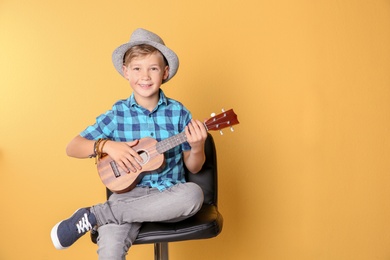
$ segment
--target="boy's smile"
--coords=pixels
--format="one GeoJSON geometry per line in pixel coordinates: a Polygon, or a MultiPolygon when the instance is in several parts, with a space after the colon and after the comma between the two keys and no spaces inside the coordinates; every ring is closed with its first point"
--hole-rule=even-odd
{"type": "Polygon", "coordinates": [[[165,66],[162,54],[158,52],[156,52],[149,55],[135,58],[131,60],[128,66],[123,66],[123,70],[125,78],[129,81],[130,85],[133,89],[135,98],[138,104],[142,106],[147,109],[152,110],[157,104],[159,97],[159,90],[163,80],[165,80],[168,76],[169,71],[169,67],[165,66]]]}

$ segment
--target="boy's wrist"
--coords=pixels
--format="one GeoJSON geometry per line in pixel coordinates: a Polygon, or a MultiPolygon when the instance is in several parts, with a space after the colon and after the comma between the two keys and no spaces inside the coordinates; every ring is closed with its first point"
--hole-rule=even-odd
{"type": "Polygon", "coordinates": [[[99,138],[99,139],[95,141],[93,149],[93,153],[90,155],[88,156],[91,158],[97,158],[97,159],[101,158],[104,153],[104,148],[105,144],[110,140],[106,138],[99,138]]]}
{"type": "Polygon", "coordinates": [[[111,146],[107,144],[111,142],[112,141],[108,139],[107,138],[103,144],[102,142],[101,149],[102,150],[100,150],[102,154],[108,154],[108,149],[109,151],[108,147],[111,146]]]}

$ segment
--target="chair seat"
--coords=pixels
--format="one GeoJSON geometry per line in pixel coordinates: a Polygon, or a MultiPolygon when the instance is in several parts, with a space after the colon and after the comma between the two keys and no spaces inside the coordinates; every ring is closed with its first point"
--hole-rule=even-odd
{"type": "Polygon", "coordinates": [[[143,223],[137,238],[133,244],[144,244],[166,242],[182,241],[187,240],[212,238],[216,236],[221,232],[223,223],[223,218],[215,205],[204,204],[198,213],[192,217],[182,221],[174,223],[149,222],[143,223]]]}

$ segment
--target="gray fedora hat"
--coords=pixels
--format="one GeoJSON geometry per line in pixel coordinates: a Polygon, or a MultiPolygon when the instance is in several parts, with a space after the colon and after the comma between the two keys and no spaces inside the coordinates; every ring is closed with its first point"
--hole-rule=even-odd
{"type": "Polygon", "coordinates": [[[122,68],[124,60],[124,56],[127,51],[132,47],[136,45],[146,44],[154,47],[160,51],[163,54],[167,61],[169,66],[169,74],[167,79],[161,83],[164,83],[170,80],[176,73],[178,69],[179,65],[179,60],[177,55],[170,48],[166,47],[162,39],[157,35],[145,29],[139,28],[134,31],[131,36],[129,42],[122,45],[115,49],[112,55],[112,59],[115,69],[124,77],[122,68]]]}

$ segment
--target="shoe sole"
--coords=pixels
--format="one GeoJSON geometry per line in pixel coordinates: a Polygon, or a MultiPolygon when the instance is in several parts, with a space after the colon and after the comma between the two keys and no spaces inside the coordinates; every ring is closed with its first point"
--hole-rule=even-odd
{"type": "MultiPolygon", "coordinates": [[[[51,233],[51,238],[55,248],[59,250],[65,249],[69,247],[66,247],[62,246],[58,238],[57,232],[58,228],[58,226],[64,221],[60,221],[52,228],[51,233]]],[[[80,208],[76,210],[68,219],[72,218],[75,213],[79,210],[82,208],[80,208]]]]}
{"type": "Polygon", "coordinates": [[[51,233],[51,238],[55,248],[59,250],[65,249],[68,247],[63,247],[60,242],[58,238],[57,232],[58,228],[58,227],[62,221],[58,223],[52,228],[51,233]]]}

